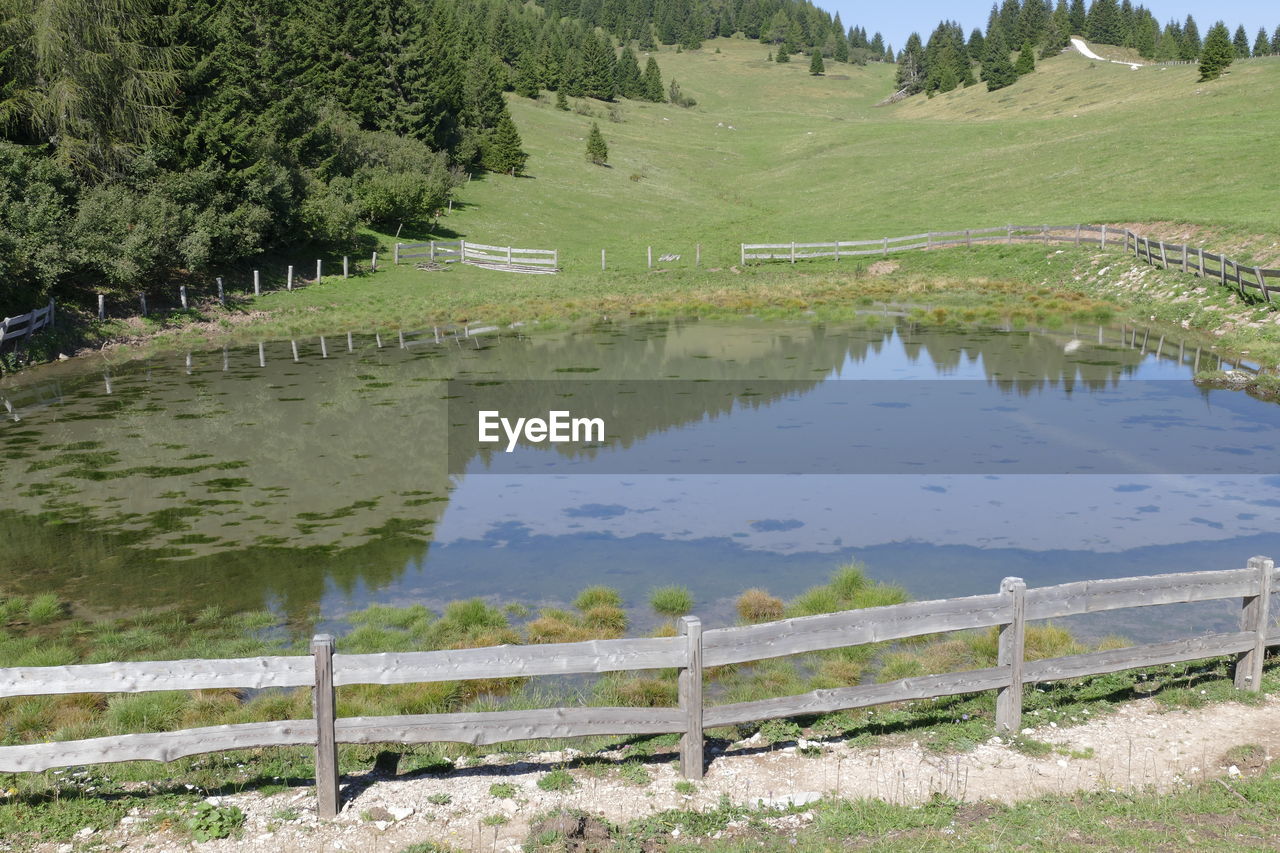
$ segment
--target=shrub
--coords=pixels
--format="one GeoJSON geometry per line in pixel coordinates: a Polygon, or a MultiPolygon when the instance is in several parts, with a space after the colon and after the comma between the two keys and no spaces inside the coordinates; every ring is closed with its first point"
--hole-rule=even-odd
{"type": "Polygon", "coordinates": [[[63,606],[55,594],[45,593],[36,596],[29,602],[26,608],[27,619],[34,625],[46,624],[62,616],[64,611],[63,606]]]}
{"type": "Polygon", "coordinates": [[[674,584],[654,589],[650,595],[650,603],[655,612],[661,615],[673,618],[687,614],[693,609],[694,601],[692,593],[685,587],[674,584]]]}
{"type": "Polygon", "coordinates": [[[604,606],[619,608],[623,605],[623,600],[618,591],[608,586],[598,585],[584,588],[574,600],[574,607],[581,611],[585,612],[597,607],[604,606]]]}
{"type": "Polygon", "coordinates": [[[540,789],[548,791],[562,791],[572,789],[576,784],[576,779],[566,770],[562,768],[550,771],[537,781],[537,785],[540,789]]]}
{"type": "Polygon", "coordinates": [[[780,619],[784,611],[784,604],[782,600],[759,588],[751,588],[740,594],[737,599],[735,604],[737,612],[741,621],[750,624],[780,619]]]}

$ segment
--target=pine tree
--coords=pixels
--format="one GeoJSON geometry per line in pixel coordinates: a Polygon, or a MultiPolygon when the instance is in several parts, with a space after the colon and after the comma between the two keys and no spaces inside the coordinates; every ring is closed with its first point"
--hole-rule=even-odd
{"type": "Polygon", "coordinates": [[[1020,77],[1033,71],[1035,66],[1034,49],[1031,42],[1028,40],[1023,42],[1019,55],[1014,67],[1016,73],[1020,77]]]}
{"type": "Polygon", "coordinates": [[[520,57],[517,63],[514,84],[514,90],[518,95],[533,99],[537,99],[542,87],[538,72],[539,64],[533,50],[526,50],[520,57]]]}
{"type": "Polygon", "coordinates": [[[985,45],[985,52],[982,64],[981,78],[987,85],[988,91],[994,91],[1012,84],[1017,81],[1017,74],[1009,57],[1009,53],[1000,29],[997,27],[988,33],[985,45]]]}
{"type": "Polygon", "coordinates": [[[586,96],[606,101],[614,100],[615,84],[614,69],[615,61],[612,48],[606,43],[607,36],[596,37],[588,33],[583,50],[583,91],[586,96]]]}
{"type": "Polygon", "coordinates": [[[593,122],[587,141],[586,152],[586,159],[590,162],[597,165],[606,165],[608,160],[608,151],[606,143],[597,124],[593,122]]]}
{"type": "Polygon", "coordinates": [[[1070,35],[1074,35],[1081,36],[1085,35],[1087,27],[1087,15],[1084,0],[1070,0],[1068,15],[1070,35]]]}
{"type": "Polygon", "coordinates": [[[1182,27],[1179,59],[1186,61],[1192,61],[1201,55],[1202,43],[1197,24],[1192,16],[1188,15],[1182,27]]]}
{"type": "Polygon", "coordinates": [[[778,63],[788,63],[790,60],[790,55],[788,51],[786,43],[780,44],[775,55],[775,61],[778,63]]]}
{"type": "Polygon", "coordinates": [[[558,110],[569,111],[569,106],[565,94],[563,90],[557,90],[555,105],[558,110]]]}
{"type": "Polygon", "coordinates": [[[1280,54],[1280,25],[1277,25],[1271,39],[1271,44],[1272,52],[1276,54],[1280,54]]]}
{"type": "Polygon", "coordinates": [[[1233,40],[1233,47],[1236,58],[1248,58],[1250,55],[1250,49],[1247,34],[1242,23],[1235,32],[1233,40]]]}
{"type": "Polygon", "coordinates": [[[486,141],[483,150],[482,165],[488,170],[501,173],[521,174],[528,157],[527,153],[522,150],[522,142],[517,129],[509,114],[504,112],[486,141]]]}
{"type": "Polygon", "coordinates": [[[896,85],[908,95],[914,94],[923,91],[926,80],[926,73],[923,47],[919,35],[913,32],[909,37],[898,64],[896,79],[896,85]]]}
{"type": "Polygon", "coordinates": [[[1253,48],[1253,56],[1265,56],[1270,54],[1272,50],[1272,46],[1270,41],[1264,28],[1259,28],[1253,48]]]}
{"type": "Polygon", "coordinates": [[[980,28],[974,28],[971,33],[967,45],[967,52],[970,57],[976,58],[984,56],[984,50],[985,38],[980,28]]]}
{"type": "Polygon", "coordinates": [[[652,102],[661,103],[665,101],[664,92],[660,70],[654,57],[649,55],[643,77],[643,99],[652,102]]]}
{"type": "Polygon", "coordinates": [[[614,73],[616,87],[619,94],[623,97],[630,99],[641,99],[643,95],[643,78],[635,54],[628,45],[619,54],[614,73]]]}
{"type": "Polygon", "coordinates": [[[836,30],[833,36],[834,45],[832,51],[832,59],[838,62],[848,63],[850,57],[847,39],[842,31],[836,30]]]}
{"type": "Polygon", "coordinates": [[[1115,0],[1095,0],[1089,11],[1087,21],[1087,38],[1092,42],[1111,45],[1122,45],[1125,39],[1125,29],[1120,10],[1115,0]]]}
{"type": "Polygon", "coordinates": [[[1202,81],[1213,80],[1220,76],[1235,58],[1235,54],[1226,25],[1222,21],[1218,21],[1211,28],[1204,41],[1201,52],[1200,71],[1202,81]]]}
{"type": "Polygon", "coordinates": [[[810,75],[819,76],[824,74],[825,69],[821,52],[818,48],[813,49],[809,70],[810,75]]]}

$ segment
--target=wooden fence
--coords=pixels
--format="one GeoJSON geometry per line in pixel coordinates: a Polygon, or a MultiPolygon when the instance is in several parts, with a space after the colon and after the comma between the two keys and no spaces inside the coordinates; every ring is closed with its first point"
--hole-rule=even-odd
{"type": "Polygon", "coordinates": [[[1235,284],[1243,296],[1254,295],[1272,304],[1273,294],[1280,293],[1280,270],[1241,264],[1227,257],[1184,245],[1152,241],[1127,229],[1104,225],[1034,226],[1007,225],[1001,227],[941,232],[931,232],[873,240],[800,243],[740,244],[740,263],[755,260],[787,260],[793,263],[801,259],[882,256],[903,251],[978,244],[1027,242],[1083,245],[1089,244],[1122,249],[1147,262],[1218,280],[1224,285],[1235,284]]]}
{"type": "Polygon", "coordinates": [[[332,636],[315,636],[309,656],[277,656],[240,659],[117,663],[0,669],[0,697],[236,688],[313,688],[313,719],[238,724],[166,732],[0,747],[0,772],[31,772],[60,767],[135,760],[168,761],[201,753],[271,746],[314,746],[317,784],[320,816],[334,817],[338,808],[337,744],[456,742],[480,745],[528,739],[680,733],[681,771],[689,779],[703,776],[703,728],[996,689],[996,730],[1019,732],[1023,685],[1236,654],[1235,685],[1242,690],[1260,690],[1266,647],[1280,643],[1280,632],[1271,628],[1269,611],[1276,564],[1267,557],[1253,557],[1246,568],[1085,581],[1031,589],[1019,578],[1005,578],[997,593],[825,614],[703,632],[698,617],[683,617],[679,636],[386,654],[337,654],[332,636]],[[815,691],[797,696],[703,706],[702,669],[851,646],[992,626],[999,628],[998,665],[978,670],[900,679],[884,683],[815,691]],[[531,710],[337,718],[334,687],[357,684],[391,684],[661,669],[678,669],[678,708],[562,707],[531,710]],[[1024,660],[1026,622],[1126,608],[1235,598],[1242,601],[1239,630],[1159,643],[1031,661],[1024,660]]]}
{"type": "Polygon", "coordinates": [[[558,250],[516,248],[509,246],[494,246],[461,240],[455,241],[432,241],[405,244],[397,243],[394,250],[394,263],[398,264],[403,259],[426,258],[432,263],[450,263],[457,262],[507,271],[540,274],[552,274],[559,271],[558,250]]]}
{"type": "Polygon", "coordinates": [[[4,349],[4,344],[8,341],[28,338],[37,331],[45,327],[53,327],[55,318],[55,303],[52,298],[46,306],[15,317],[6,317],[0,321],[0,350],[4,349]]]}

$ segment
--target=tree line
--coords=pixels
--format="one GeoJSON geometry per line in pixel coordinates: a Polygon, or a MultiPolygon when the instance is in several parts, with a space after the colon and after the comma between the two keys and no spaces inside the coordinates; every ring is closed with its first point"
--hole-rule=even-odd
{"type": "Polygon", "coordinates": [[[1130,48],[1149,61],[1201,61],[1203,79],[1215,78],[1232,59],[1280,53],[1280,24],[1271,36],[1261,27],[1251,42],[1243,25],[1238,26],[1232,38],[1225,24],[1217,21],[1202,42],[1199,26],[1191,15],[1161,25],[1151,11],[1128,0],[1094,0],[1087,6],[1084,0],[1010,0],[992,4],[985,30],[976,27],[967,35],[956,21],[941,21],[926,41],[913,32],[898,57],[897,83],[903,94],[934,94],[983,81],[991,91],[1013,84],[1020,76],[1034,70],[1036,60],[1060,53],[1074,34],[1091,42],[1130,48]],[[1220,47],[1225,36],[1228,48],[1220,47]]]}
{"type": "Polygon", "coordinates": [[[866,60],[880,45],[804,0],[309,0],[0,0],[0,312],[18,313],[53,296],[92,299],[92,291],[131,292],[187,275],[210,275],[270,252],[305,244],[337,252],[356,247],[361,228],[428,230],[468,171],[520,173],[528,159],[503,93],[663,101],[669,96],[654,53],[659,44],[691,49],[718,35],[791,39],[798,49],[819,49],[866,60]]]}

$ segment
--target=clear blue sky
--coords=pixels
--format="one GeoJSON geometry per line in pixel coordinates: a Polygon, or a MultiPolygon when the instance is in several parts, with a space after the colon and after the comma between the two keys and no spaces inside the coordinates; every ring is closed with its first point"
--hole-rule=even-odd
{"type": "MultiPolygon", "coordinates": [[[[911,31],[918,31],[925,40],[938,22],[945,19],[958,20],[967,33],[975,27],[985,27],[992,0],[902,0],[890,3],[872,3],[853,0],[813,0],[818,7],[832,13],[839,12],[846,27],[857,25],[866,28],[869,36],[878,30],[896,50],[903,46],[911,31]]],[[[1273,0],[1143,0],[1134,0],[1134,4],[1147,6],[1161,23],[1171,19],[1183,20],[1188,13],[1194,15],[1202,36],[1215,21],[1223,19],[1233,33],[1238,24],[1244,24],[1251,43],[1259,27],[1264,27],[1270,35],[1280,23],[1280,4],[1273,0]]]]}

